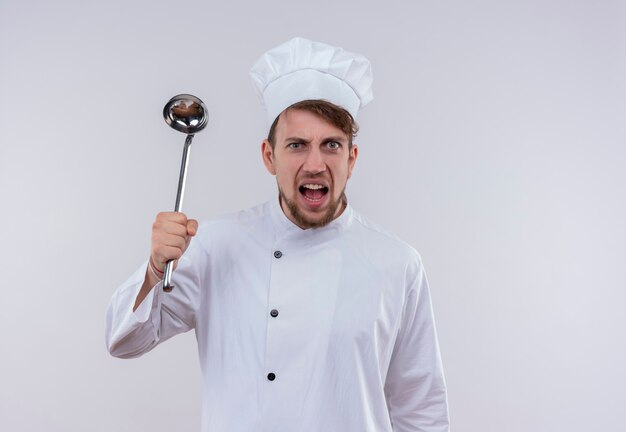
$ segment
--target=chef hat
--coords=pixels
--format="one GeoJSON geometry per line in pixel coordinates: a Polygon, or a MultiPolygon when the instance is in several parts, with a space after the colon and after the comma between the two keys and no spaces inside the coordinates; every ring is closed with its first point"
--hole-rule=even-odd
{"type": "Polygon", "coordinates": [[[255,64],[250,73],[257,92],[266,111],[267,119],[270,126],[283,110],[297,102],[310,99],[322,99],[344,108],[355,118],[359,109],[371,101],[373,97],[371,88],[373,79],[370,62],[361,55],[348,52],[340,48],[297,37],[266,52],[255,64]]]}

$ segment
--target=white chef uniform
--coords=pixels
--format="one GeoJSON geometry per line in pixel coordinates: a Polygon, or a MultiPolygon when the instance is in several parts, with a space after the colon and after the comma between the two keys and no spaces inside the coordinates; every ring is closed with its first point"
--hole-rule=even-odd
{"type": "Polygon", "coordinates": [[[139,356],[175,334],[195,329],[203,378],[203,432],[357,432],[448,431],[447,398],[426,277],[418,253],[410,246],[379,229],[348,206],[339,217],[323,228],[302,230],[284,215],[277,199],[248,210],[202,223],[173,275],[174,291],[165,293],[160,282],[134,313],[132,308],[145,276],[147,262],[114,293],[106,317],[106,344],[113,355],[126,358],[139,356]]]}

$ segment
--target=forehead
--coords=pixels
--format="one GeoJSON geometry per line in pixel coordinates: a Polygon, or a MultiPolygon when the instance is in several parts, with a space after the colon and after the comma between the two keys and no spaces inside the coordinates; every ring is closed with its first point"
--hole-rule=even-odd
{"type": "Polygon", "coordinates": [[[348,140],[348,136],[339,128],[320,116],[309,111],[297,109],[288,109],[280,114],[276,129],[277,139],[280,140],[295,136],[310,139],[321,138],[330,136],[337,137],[341,137],[348,140]]]}

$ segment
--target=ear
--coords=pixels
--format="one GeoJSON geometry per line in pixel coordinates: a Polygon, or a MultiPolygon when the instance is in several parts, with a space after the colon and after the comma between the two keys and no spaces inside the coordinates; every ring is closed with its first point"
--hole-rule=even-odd
{"type": "Polygon", "coordinates": [[[352,171],[354,167],[358,154],[358,147],[357,145],[353,143],[349,153],[348,166],[348,178],[350,178],[352,174],[352,171]]]}
{"type": "Polygon", "coordinates": [[[274,152],[269,141],[266,138],[262,143],[262,156],[263,162],[268,172],[273,175],[276,175],[276,171],[274,163],[274,152]]]}

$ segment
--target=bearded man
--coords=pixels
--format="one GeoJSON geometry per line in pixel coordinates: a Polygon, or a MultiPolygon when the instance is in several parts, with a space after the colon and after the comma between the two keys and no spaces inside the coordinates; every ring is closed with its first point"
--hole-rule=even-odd
{"type": "Polygon", "coordinates": [[[219,432],[282,431],[315,432],[449,431],[447,399],[427,280],[417,251],[367,220],[349,205],[344,190],[357,161],[358,147],[352,142],[358,130],[354,119],[359,109],[371,100],[371,68],[366,58],[328,45],[297,38],[267,52],[252,69],[252,76],[271,124],[268,136],[262,143],[262,160],[268,172],[276,177],[279,197],[253,208],[198,224],[180,212],[159,213],[153,226],[150,258],[115,292],[107,313],[107,344],[111,354],[124,358],[138,357],[175,334],[195,329],[204,381],[202,430],[219,432]],[[175,289],[164,293],[161,280],[166,263],[173,259],[177,266],[172,278],[175,289]]]}

